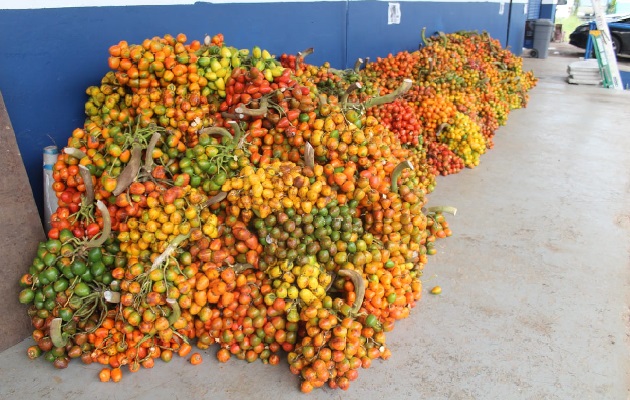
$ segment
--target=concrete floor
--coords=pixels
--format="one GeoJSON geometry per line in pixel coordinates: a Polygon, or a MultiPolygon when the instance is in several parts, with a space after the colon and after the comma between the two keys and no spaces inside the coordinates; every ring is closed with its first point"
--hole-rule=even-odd
{"type": "MultiPolygon", "coordinates": [[[[628,399],[630,395],[630,160],[630,93],[565,84],[566,66],[575,59],[552,53],[548,59],[525,59],[526,69],[533,69],[541,81],[531,93],[529,108],[512,112],[507,126],[500,129],[495,139],[495,148],[483,157],[480,167],[440,179],[430,205],[449,204],[459,208],[458,216],[449,218],[455,236],[439,243],[438,254],[431,259],[425,271],[425,288],[441,285],[444,293],[436,297],[427,293],[409,319],[399,322],[387,340],[394,354],[387,362],[378,362],[361,373],[348,392],[326,389],[313,392],[311,399],[628,399]]],[[[154,369],[126,375],[120,384],[102,384],[97,381],[98,366],[74,362],[66,370],[56,370],[42,360],[28,361],[24,350],[33,343],[29,339],[3,352],[0,357],[0,398],[99,399],[232,399],[255,398],[293,399],[299,396],[297,377],[291,375],[286,364],[274,367],[236,361],[220,364],[208,353],[201,366],[195,367],[178,358],[167,365],[158,361],[154,369]]]]}

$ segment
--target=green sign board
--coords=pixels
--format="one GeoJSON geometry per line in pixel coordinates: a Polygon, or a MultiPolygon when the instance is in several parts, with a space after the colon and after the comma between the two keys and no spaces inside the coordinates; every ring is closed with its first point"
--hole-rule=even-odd
{"type": "Polygon", "coordinates": [[[616,86],[610,64],[607,55],[605,51],[605,45],[603,41],[602,32],[598,30],[591,30],[590,33],[592,39],[594,51],[598,60],[598,64],[602,78],[602,85],[606,88],[612,88],[616,86]]]}

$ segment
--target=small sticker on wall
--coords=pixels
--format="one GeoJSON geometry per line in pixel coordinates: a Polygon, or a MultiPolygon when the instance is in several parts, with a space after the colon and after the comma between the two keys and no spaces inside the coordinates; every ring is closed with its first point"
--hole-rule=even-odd
{"type": "Polygon", "coordinates": [[[504,14],[505,4],[504,2],[500,2],[499,5],[499,14],[502,15],[504,14]]]}
{"type": "Polygon", "coordinates": [[[388,12],[388,24],[400,24],[401,14],[401,12],[400,3],[389,3],[388,12]]]}

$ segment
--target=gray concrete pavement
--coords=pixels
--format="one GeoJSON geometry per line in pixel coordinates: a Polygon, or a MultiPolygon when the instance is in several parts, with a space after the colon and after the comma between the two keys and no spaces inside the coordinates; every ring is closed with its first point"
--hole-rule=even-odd
{"type": "Polygon", "coordinates": [[[447,352],[438,357],[451,361],[440,364],[441,373],[432,379],[438,398],[627,399],[630,392],[629,322],[630,244],[630,158],[627,153],[630,143],[630,92],[614,92],[604,89],[566,84],[566,65],[574,59],[551,57],[545,60],[526,59],[526,65],[534,69],[540,78],[539,86],[533,90],[529,107],[512,113],[507,126],[498,132],[495,149],[485,156],[479,168],[440,181],[432,200],[437,203],[455,203],[461,211],[453,220],[455,238],[445,243],[434,267],[445,293],[439,299],[428,298],[425,304],[440,329],[425,336],[431,345],[447,352]],[[439,316],[447,316],[446,320],[436,321],[439,316]],[[447,332],[439,338],[438,331],[447,332]]]}
{"type": "MultiPolygon", "coordinates": [[[[533,69],[541,81],[532,92],[529,108],[513,112],[495,137],[495,148],[484,156],[478,168],[440,179],[430,199],[431,205],[455,205],[460,211],[449,220],[455,236],[438,243],[438,251],[425,268],[425,295],[409,319],[399,322],[387,339],[394,355],[387,361],[374,363],[369,370],[363,370],[348,391],[319,390],[308,396],[315,399],[628,399],[630,394],[630,222],[630,93],[566,84],[566,65],[575,59],[553,56],[547,59],[525,59],[526,69],[533,69]],[[443,287],[443,294],[434,297],[426,291],[435,284],[443,287]]],[[[24,352],[31,343],[29,339],[0,354],[0,399],[45,397],[51,399],[184,399],[293,399],[299,396],[297,377],[291,375],[285,362],[276,367],[233,361],[220,365],[209,352],[201,366],[195,367],[178,358],[169,365],[159,362],[154,369],[126,375],[120,384],[102,384],[97,381],[98,366],[73,362],[66,370],[56,370],[42,360],[29,361],[24,352]]]]}

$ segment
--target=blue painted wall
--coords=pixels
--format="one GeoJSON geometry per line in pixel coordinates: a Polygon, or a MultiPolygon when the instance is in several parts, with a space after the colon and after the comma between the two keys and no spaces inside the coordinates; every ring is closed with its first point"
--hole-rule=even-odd
{"type": "MultiPolygon", "coordinates": [[[[506,46],[509,4],[505,4],[504,13],[499,15],[499,3],[487,2],[482,3],[414,2],[401,2],[401,23],[396,25],[387,25],[387,2],[350,2],[348,26],[348,63],[368,55],[371,59],[404,50],[416,50],[421,40],[421,31],[425,26],[427,37],[439,31],[448,33],[462,30],[479,31],[487,31],[493,37],[498,39],[506,46]]],[[[521,55],[525,23],[524,4],[513,4],[509,44],[514,53],[521,55]]]]}
{"type": "Polygon", "coordinates": [[[541,4],[539,18],[544,19],[549,19],[553,21],[555,21],[555,17],[556,5],[554,4],[541,4]]]}
{"type": "MultiPolygon", "coordinates": [[[[527,16],[525,12],[525,3],[512,3],[511,17],[509,23],[509,33],[507,43],[502,40],[502,44],[506,45],[514,54],[521,55],[522,53],[525,34],[525,27],[527,19],[527,16]]],[[[509,2],[505,5],[507,15],[510,5],[509,7],[509,2]]],[[[507,21],[506,23],[506,33],[507,31],[507,21]]]]}
{"type": "MultiPolygon", "coordinates": [[[[54,144],[63,147],[74,128],[84,125],[83,105],[87,97],[84,92],[87,87],[98,83],[107,70],[108,47],[123,39],[136,44],[147,38],[183,32],[190,38],[202,40],[205,34],[223,33],[227,43],[241,49],[258,45],[278,55],[284,52],[293,53],[312,46],[316,49],[308,61],[317,65],[327,61],[337,68],[350,67],[359,56],[374,58],[403,50],[415,50],[419,45],[421,28],[426,26],[428,34],[438,31],[485,30],[506,44],[509,1],[503,15],[499,15],[499,4],[492,2],[401,2],[402,19],[400,25],[387,25],[387,2],[375,1],[324,1],[326,2],[221,4],[199,3],[187,5],[69,8],[21,10],[0,10],[0,88],[7,106],[40,213],[42,209],[42,148],[54,144]]],[[[524,35],[524,4],[513,4],[509,45],[515,53],[520,54],[524,35]]]]}

